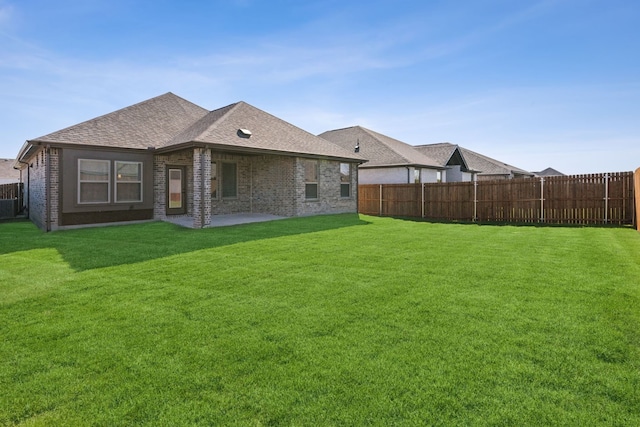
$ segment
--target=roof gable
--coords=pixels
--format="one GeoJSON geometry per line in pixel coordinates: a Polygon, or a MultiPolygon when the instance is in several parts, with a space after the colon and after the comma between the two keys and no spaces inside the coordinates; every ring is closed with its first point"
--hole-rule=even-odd
{"type": "Polygon", "coordinates": [[[359,155],[363,158],[368,160],[368,163],[362,167],[403,166],[418,166],[430,168],[441,168],[437,161],[415,150],[414,147],[403,142],[360,126],[346,128],[327,131],[318,136],[341,146],[346,149],[354,150],[355,146],[359,145],[359,155]]]}
{"type": "Polygon", "coordinates": [[[464,171],[475,171],[468,164],[459,146],[451,143],[445,142],[446,143],[426,144],[413,147],[418,151],[434,159],[442,166],[447,166],[460,165],[464,171]]]}

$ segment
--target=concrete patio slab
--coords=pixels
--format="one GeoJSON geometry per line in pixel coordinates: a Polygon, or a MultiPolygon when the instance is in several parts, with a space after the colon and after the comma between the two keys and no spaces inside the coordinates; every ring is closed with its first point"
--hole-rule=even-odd
{"type": "MultiPolygon", "coordinates": [[[[287,217],[258,213],[241,213],[237,214],[217,215],[211,216],[211,224],[204,227],[206,228],[228,226],[249,223],[271,221],[280,219],[284,219],[287,217]]],[[[193,217],[183,216],[182,217],[168,218],[164,221],[188,228],[193,228],[193,217]]]]}

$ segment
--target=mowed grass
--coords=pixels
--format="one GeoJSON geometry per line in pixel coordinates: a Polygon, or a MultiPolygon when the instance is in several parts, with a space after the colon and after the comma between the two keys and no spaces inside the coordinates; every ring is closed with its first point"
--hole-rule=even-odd
{"type": "Polygon", "coordinates": [[[27,222],[0,223],[0,425],[168,425],[309,426],[324,425],[640,425],[640,234],[629,228],[556,228],[441,224],[350,215],[290,219],[216,229],[186,230],[163,222],[43,233],[27,222]]]}

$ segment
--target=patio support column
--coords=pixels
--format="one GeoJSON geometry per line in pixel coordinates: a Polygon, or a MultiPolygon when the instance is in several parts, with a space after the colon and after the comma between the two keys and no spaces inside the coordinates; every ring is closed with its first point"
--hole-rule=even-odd
{"type": "Polygon", "coordinates": [[[210,192],[211,158],[210,148],[202,147],[195,147],[193,154],[193,228],[202,228],[211,223],[211,201],[209,196],[210,192]]]}

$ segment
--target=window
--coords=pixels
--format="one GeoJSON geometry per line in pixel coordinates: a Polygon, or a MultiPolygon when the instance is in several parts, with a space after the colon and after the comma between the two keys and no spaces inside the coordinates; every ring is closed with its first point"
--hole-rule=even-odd
{"type": "Polygon", "coordinates": [[[305,199],[318,199],[318,162],[313,160],[304,160],[305,184],[305,199]]]}
{"type": "Polygon", "coordinates": [[[442,182],[442,171],[437,171],[436,174],[436,180],[438,183],[442,182]]]}
{"type": "Polygon", "coordinates": [[[420,179],[421,171],[419,168],[415,168],[414,171],[414,183],[420,183],[420,179]]]}
{"type": "Polygon", "coordinates": [[[78,203],[109,203],[110,185],[110,162],[103,160],[78,159],[78,203]]]}
{"type": "Polygon", "coordinates": [[[351,164],[347,163],[340,163],[340,191],[341,197],[346,198],[350,197],[351,175],[351,164]]]}
{"type": "Polygon", "coordinates": [[[237,165],[234,163],[222,163],[221,171],[222,189],[222,198],[233,198],[237,197],[237,165]]]}
{"type": "Polygon", "coordinates": [[[218,178],[217,163],[213,162],[211,164],[211,198],[213,199],[217,199],[218,197],[218,178]]]}
{"type": "Polygon", "coordinates": [[[142,163],[138,162],[115,161],[115,202],[142,202],[142,163]]]}

